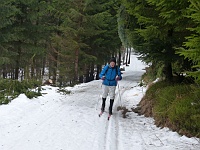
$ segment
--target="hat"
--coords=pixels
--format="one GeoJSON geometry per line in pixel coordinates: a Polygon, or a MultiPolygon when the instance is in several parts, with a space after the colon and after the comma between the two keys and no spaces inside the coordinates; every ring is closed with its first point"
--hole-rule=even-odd
{"type": "Polygon", "coordinates": [[[116,58],[112,57],[109,62],[114,62],[116,65],[116,58]]]}

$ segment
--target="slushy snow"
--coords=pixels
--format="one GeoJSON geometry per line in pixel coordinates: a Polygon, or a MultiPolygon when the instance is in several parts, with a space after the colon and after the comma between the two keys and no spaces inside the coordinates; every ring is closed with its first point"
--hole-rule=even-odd
{"type": "MultiPolygon", "coordinates": [[[[126,114],[126,118],[123,118],[122,111],[117,111],[118,106],[123,106],[130,110],[138,104],[145,93],[146,88],[138,86],[141,79],[141,76],[144,72],[145,64],[138,60],[136,55],[131,55],[131,62],[130,66],[125,67],[125,71],[122,73],[123,78],[117,87],[115,100],[113,108],[113,114],[108,122],[107,118],[108,114],[106,111],[100,118],[98,115],[100,111],[101,104],[102,80],[96,80],[89,83],[85,83],[72,87],[68,87],[65,89],[71,91],[71,94],[67,94],[59,93],[57,87],[43,86],[42,94],[44,95],[37,98],[29,99],[23,94],[22,94],[7,105],[0,105],[0,150],[178,150],[200,150],[200,139],[193,137],[192,139],[185,136],[181,136],[176,133],[171,131],[167,128],[162,129],[155,126],[153,118],[147,118],[130,111],[126,114]]],[[[106,106],[105,110],[108,110],[109,104],[109,96],[106,102],[106,106]]]]}

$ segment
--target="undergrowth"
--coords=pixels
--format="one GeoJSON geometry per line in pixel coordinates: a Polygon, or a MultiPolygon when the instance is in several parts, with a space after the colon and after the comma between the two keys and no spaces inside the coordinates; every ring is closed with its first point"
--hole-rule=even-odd
{"type": "Polygon", "coordinates": [[[32,80],[25,80],[21,82],[16,80],[6,79],[0,79],[0,105],[3,104],[7,104],[12,100],[18,96],[22,93],[23,93],[29,98],[38,97],[36,96],[41,96],[41,92],[40,94],[41,88],[41,83],[40,81],[32,80]]]}
{"type": "Polygon", "coordinates": [[[157,125],[162,126],[167,126],[180,134],[186,135],[190,137],[193,136],[200,137],[200,92],[199,87],[193,84],[187,85],[189,84],[171,84],[164,81],[160,81],[150,86],[146,93],[146,98],[147,98],[153,101],[153,107],[152,109],[153,113],[153,117],[155,118],[157,125]]]}

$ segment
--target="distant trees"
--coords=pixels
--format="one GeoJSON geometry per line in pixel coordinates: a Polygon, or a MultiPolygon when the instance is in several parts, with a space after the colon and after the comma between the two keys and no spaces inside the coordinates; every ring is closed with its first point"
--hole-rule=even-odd
{"type": "Polygon", "coordinates": [[[1,19],[0,28],[0,63],[1,77],[6,78],[26,80],[34,79],[41,80],[46,77],[52,79],[54,83],[59,82],[60,85],[67,84],[72,84],[83,81],[84,77],[86,81],[90,81],[94,79],[94,68],[97,68],[97,73],[101,70],[101,66],[106,63],[109,57],[116,55],[119,51],[121,46],[121,42],[118,36],[117,29],[117,8],[114,1],[102,1],[100,2],[96,0],[53,0],[31,0],[27,1],[21,0],[2,0],[0,6],[1,9],[0,14],[1,19]]]}
{"type": "Polygon", "coordinates": [[[19,75],[24,79],[35,78],[39,78],[35,75],[37,74],[39,75],[40,70],[42,67],[42,61],[45,54],[45,42],[46,38],[49,34],[48,33],[48,28],[45,21],[43,20],[46,15],[44,10],[47,4],[43,1],[22,1],[8,0],[1,3],[2,10],[1,8],[2,25],[4,22],[4,26],[1,26],[0,30],[2,37],[0,41],[0,45],[1,49],[0,57],[5,59],[0,59],[0,67],[3,74],[3,78],[20,79],[19,75]]]}

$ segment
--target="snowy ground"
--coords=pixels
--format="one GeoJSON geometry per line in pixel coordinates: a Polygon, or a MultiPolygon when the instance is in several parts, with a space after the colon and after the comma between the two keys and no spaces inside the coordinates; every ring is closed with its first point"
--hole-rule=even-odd
{"type": "MultiPolygon", "coordinates": [[[[4,105],[0,106],[0,150],[90,150],[171,150],[199,150],[200,146],[199,139],[195,138],[189,138],[179,135],[175,132],[173,132],[166,128],[162,129],[155,127],[153,118],[146,118],[143,116],[138,116],[136,113],[132,112],[127,113],[127,118],[122,118],[122,112],[117,110],[118,106],[122,105],[129,109],[139,103],[146,89],[138,86],[137,86],[144,71],[144,64],[137,60],[136,55],[131,55],[131,65],[127,67],[123,75],[123,80],[119,82],[119,89],[117,86],[113,115],[109,121],[107,121],[107,113],[103,114],[101,118],[98,117],[101,103],[101,80],[79,85],[72,88],[66,88],[73,93],[66,95],[57,92],[57,88],[48,86],[43,87],[43,96],[41,97],[29,100],[22,94],[8,105],[4,105]],[[119,95],[121,95],[121,100],[120,102],[119,95]]],[[[108,109],[109,101],[109,96],[107,102],[106,109],[108,109]]]]}

